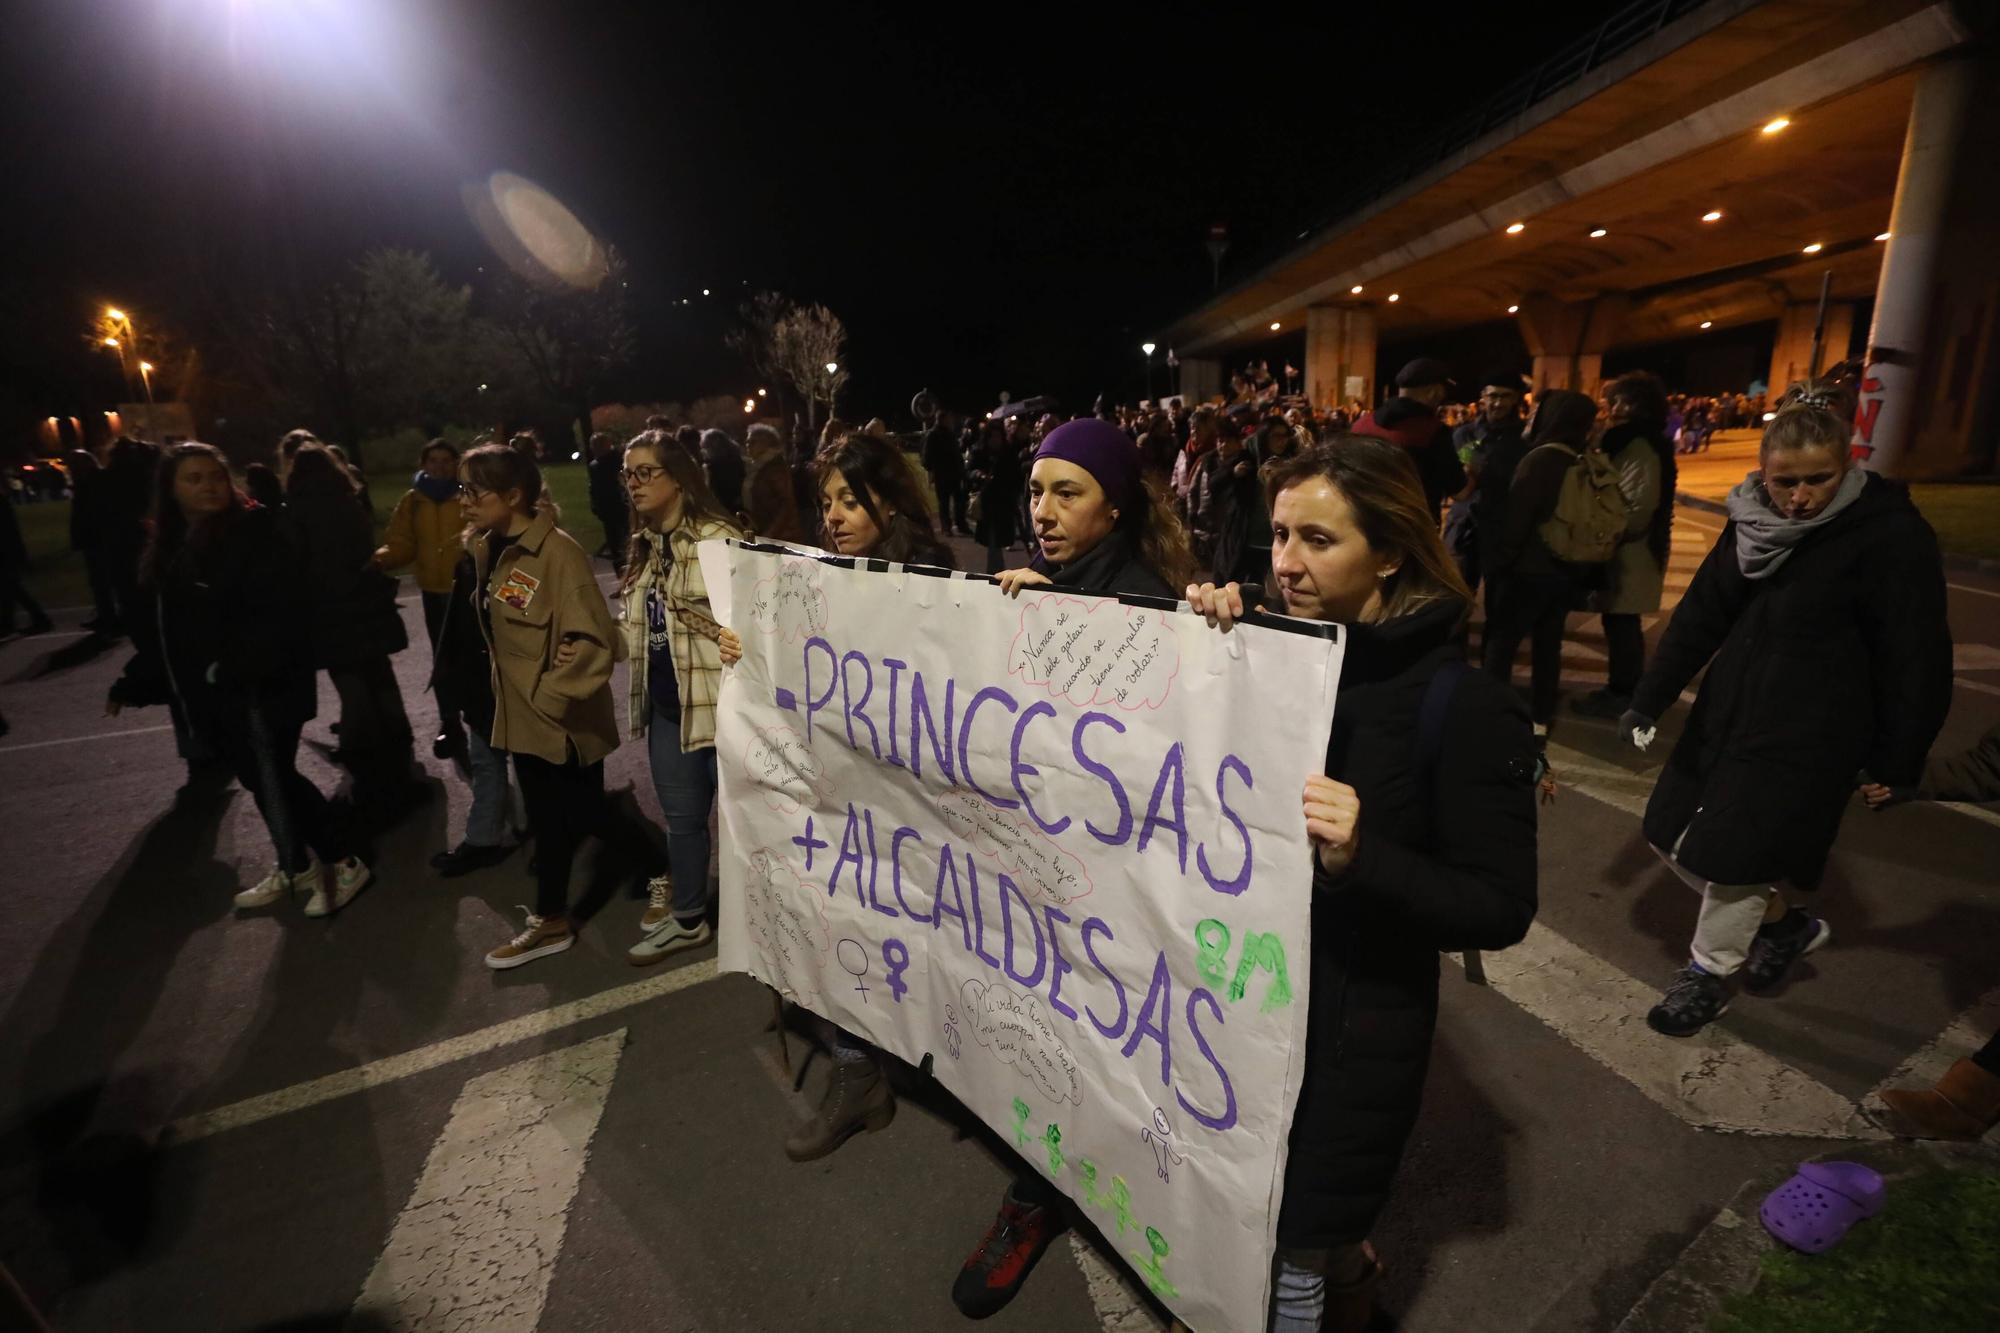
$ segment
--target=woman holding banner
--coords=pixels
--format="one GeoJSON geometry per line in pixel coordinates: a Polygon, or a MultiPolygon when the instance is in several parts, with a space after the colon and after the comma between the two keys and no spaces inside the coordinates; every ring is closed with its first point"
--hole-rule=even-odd
{"type": "MultiPolygon", "coordinates": [[[[861,432],[824,451],[813,464],[820,495],[821,530],[840,556],[956,568],[952,551],[938,535],[912,463],[897,446],[861,432]]],[[[897,1101],[873,1046],[829,1022],[828,1042],[834,1057],[834,1074],[816,1116],[794,1128],[783,1146],[790,1159],[802,1163],[828,1156],[856,1133],[884,1129],[893,1118],[897,1101]]],[[[720,661],[731,666],[742,657],[741,637],[730,628],[719,628],[720,661]]]]}
{"type": "MultiPolygon", "coordinates": [[[[1314,850],[1311,997],[1303,1082],[1292,1128],[1280,1215],[1270,1328],[1276,1333],[1361,1329],[1369,1322],[1383,1269],[1366,1237],[1383,1205],[1420,1104],[1436,1019],[1438,951],[1505,948],[1523,938],[1536,909],[1535,758],[1529,722],[1509,689],[1464,664],[1463,629],[1472,598],[1431,520],[1420,478],[1404,450],[1382,441],[1345,437],[1278,462],[1264,479],[1273,525],[1273,584],[1288,614],[1343,624],[1347,642],[1324,774],[1307,779],[1300,806],[1314,850]]],[[[1239,586],[1205,584],[1186,591],[1190,606],[1226,633],[1245,610],[1239,586]]]]}
{"type": "MultiPolygon", "coordinates": [[[[1103,596],[1130,595],[1176,600],[1174,590],[1193,577],[1194,564],[1185,529],[1170,503],[1142,478],[1143,455],[1130,437],[1106,420],[1092,417],[1074,420],[1052,430],[1037,448],[1030,478],[1031,518],[1039,549],[1029,567],[1004,571],[996,577],[1003,590],[1017,598],[1024,588],[1042,586],[1103,596]]],[[[964,1263],[952,1289],[955,1305],[970,1318],[986,1318],[1009,1303],[1049,1244],[1066,1228],[1062,1194],[1038,1170],[1018,1169],[992,1225],[964,1263]]]]}
{"type": "Polygon", "coordinates": [[[718,634],[697,552],[700,541],[744,534],[706,482],[701,464],[660,431],[646,431],[626,445],[622,478],[630,500],[633,535],[625,568],[620,628],[629,665],[629,735],[646,740],[652,781],[667,827],[671,873],[650,879],[648,906],[640,920],[642,938],[627,953],[629,963],[642,967],[709,941],[710,824],[718,788],[714,710],[721,682],[718,634]]]}

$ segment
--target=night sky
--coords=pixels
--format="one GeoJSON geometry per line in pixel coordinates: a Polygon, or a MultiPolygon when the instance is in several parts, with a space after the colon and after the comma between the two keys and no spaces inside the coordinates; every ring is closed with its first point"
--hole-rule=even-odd
{"type": "Polygon", "coordinates": [[[74,0],[17,16],[3,57],[17,186],[4,220],[10,276],[0,300],[0,405],[9,421],[100,407],[117,383],[114,366],[83,337],[106,300],[165,314],[284,237],[286,253],[327,261],[381,243],[428,249],[457,281],[492,261],[460,205],[460,184],[504,167],[541,182],[630,259],[642,346],[618,393],[629,400],[745,392],[749,375],[720,344],[737,300],[762,286],[830,305],[850,326],[848,415],[899,410],[926,383],[959,408],[990,407],[999,393],[1140,396],[1144,333],[1209,294],[1208,223],[1227,221],[1234,240],[1223,282],[1343,204],[1342,187],[1581,30],[1605,5],[1537,6],[1532,28],[1507,6],[1458,11],[1447,26],[1399,6],[1316,5],[1302,19],[1226,6],[1063,7],[626,5],[477,0],[74,0]]]}

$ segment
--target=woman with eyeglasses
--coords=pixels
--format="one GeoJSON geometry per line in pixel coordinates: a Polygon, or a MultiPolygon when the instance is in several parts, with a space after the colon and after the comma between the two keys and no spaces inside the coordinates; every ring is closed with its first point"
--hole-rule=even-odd
{"type": "Polygon", "coordinates": [[[619,742],[610,682],[617,646],[616,629],[587,552],[557,525],[554,510],[544,503],[541,470],[525,452],[497,444],[470,450],[462,465],[464,509],[471,521],[465,545],[475,564],[476,609],[492,659],[494,710],[489,746],[511,756],[536,847],[536,902],[521,932],[485,956],[487,967],[503,971],[573,947],[575,936],[569,917],[569,882],[577,844],[592,833],[615,844],[650,869],[657,855],[639,832],[614,814],[603,796],[603,761],[619,742]]]}
{"type": "Polygon", "coordinates": [[[697,553],[701,541],[743,535],[741,528],[712,492],[699,462],[662,431],[648,430],[626,445],[623,479],[631,505],[633,536],[624,579],[621,628],[630,665],[629,725],[631,737],[646,739],[653,784],[666,822],[671,874],[651,880],[648,905],[641,919],[642,939],[626,955],[633,965],[645,966],[709,941],[710,821],[718,786],[715,740],[715,705],[721,682],[718,632],[697,553]]]}

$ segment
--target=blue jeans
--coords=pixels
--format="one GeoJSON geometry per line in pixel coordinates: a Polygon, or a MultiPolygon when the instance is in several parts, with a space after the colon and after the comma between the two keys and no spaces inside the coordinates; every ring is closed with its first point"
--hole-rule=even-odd
{"type": "MultiPolygon", "coordinates": [[[[506,755],[493,749],[476,727],[467,730],[467,752],[472,800],[465,827],[464,842],[472,846],[491,847],[501,845],[507,830],[510,810],[516,802],[511,801],[506,755]]],[[[525,819],[516,818],[515,827],[525,825],[525,819]]]]}
{"type": "Polygon", "coordinates": [[[654,704],[647,728],[648,753],[653,783],[667,826],[670,865],[673,879],[672,914],[681,921],[690,922],[707,914],[709,871],[711,852],[709,821],[715,802],[718,784],[716,751],[712,746],[685,753],[680,749],[680,719],[666,715],[654,704]]]}

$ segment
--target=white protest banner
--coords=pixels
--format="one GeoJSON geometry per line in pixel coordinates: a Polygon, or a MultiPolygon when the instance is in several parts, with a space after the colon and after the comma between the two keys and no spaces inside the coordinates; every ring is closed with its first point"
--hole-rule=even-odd
{"type": "Polygon", "coordinates": [[[989,581],[713,541],[700,552],[712,604],[743,639],[744,659],[727,673],[717,710],[722,832],[720,966],[749,973],[888,1052],[921,1065],[1079,1205],[1162,1301],[1200,1332],[1263,1329],[1289,1127],[1299,1087],[1308,1007],[1310,851],[1299,798],[1306,778],[1322,771],[1342,648],[1330,625],[1244,626],[1223,636],[1187,612],[1036,587],[1011,600],[989,581]]]}

